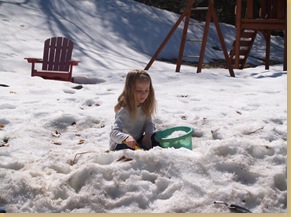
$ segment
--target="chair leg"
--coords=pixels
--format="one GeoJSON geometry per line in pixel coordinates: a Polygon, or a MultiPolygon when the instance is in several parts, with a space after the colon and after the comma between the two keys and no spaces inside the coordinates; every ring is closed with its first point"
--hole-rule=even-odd
{"type": "Polygon", "coordinates": [[[31,71],[31,76],[33,76],[33,74],[35,70],[34,71],[35,67],[35,62],[32,62],[31,71]]]}

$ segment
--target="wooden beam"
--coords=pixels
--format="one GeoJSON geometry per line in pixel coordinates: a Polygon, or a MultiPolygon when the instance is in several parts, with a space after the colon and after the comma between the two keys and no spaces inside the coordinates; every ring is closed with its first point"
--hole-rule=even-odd
{"type": "Polygon", "coordinates": [[[214,2],[210,9],[211,11],[212,16],[217,32],[220,42],[224,55],[226,62],[226,66],[229,70],[231,77],[235,77],[235,75],[232,66],[231,61],[228,54],[224,39],[220,27],[216,14],[214,6],[214,2]]]}
{"type": "Polygon", "coordinates": [[[241,25],[241,29],[258,30],[286,30],[286,23],[277,23],[259,22],[242,22],[241,25]]]}
{"type": "Polygon", "coordinates": [[[239,68],[239,56],[240,46],[241,30],[242,29],[241,26],[242,8],[242,0],[237,0],[237,2],[236,9],[237,7],[236,16],[236,38],[234,46],[235,64],[235,68],[239,68]]]}
{"type": "Polygon", "coordinates": [[[284,59],[283,70],[286,71],[287,71],[287,28],[284,32],[284,59]]]}
{"type": "Polygon", "coordinates": [[[246,13],[246,17],[249,18],[253,18],[254,10],[253,9],[254,7],[253,0],[247,0],[246,13]]]}
{"type": "Polygon", "coordinates": [[[199,60],[197,68],[197,73],[200,73],[202,69],[203,61],[205,53],[206,46],[208,35],[210,25],[211,17],[211,12],[210,8],[212,4],[213,6],[213,1],[211,0],[209,2],[208,9],[206,17],[205,25],[204,30],[202,43],[200,51],[199,60]]]}
{"type": "Polygon", "coordinates": [[[151,66],[158,56],[169,40],[178,27],[185,16],[186,15],[186,11],[184,11],[181,15],[180,17],[170,31],[160,46],[152,57],[151,59],[145,68],[145,70],[148,70],[151,66]]]}
{"type": "Polygon", "coordinates": [[[181,40],[180,44],[180,48],[177,61],[176,68],[176,72],[180,72],[180,68],[182,63],[183,56],[185,45],[187,34],[190,18],[193,5],[193,0],[189,0],[185,11],[185,19],[183,31],[181,40]]]}
{"type": "Polygon", "coordinates": [[[286,10],[287,6],[286,4],[286,0],[277,0],[277,4],[278,4],[277,8],[278,14],[277,18],[280,19],[285,19],[287,15],[286,14],[286,10]]]}
{"type": "Polygon", "coordinates": [[[271,36],[271,30],[265,30],[264,33],[266,44],[265,59],[265,69],[268,70],[270,65],[270,52],[271,36]]]}
{"type": "Polygon", "coordinates": [[[266,1],[264,0],[263,2],[262,0],[260,12],[260,16],[261,18],[265,18],[266,14],[266,1]]]}

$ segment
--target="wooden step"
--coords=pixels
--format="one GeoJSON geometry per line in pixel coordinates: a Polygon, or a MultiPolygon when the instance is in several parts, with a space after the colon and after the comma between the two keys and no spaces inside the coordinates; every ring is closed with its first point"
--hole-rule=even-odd
{"type": "Polygon", "coordinates": [[[203,40],[199,39],[188,39],[185,41],[190,42],[203,42],[203,40]]]}
{"type": "Polygon", "coordinates": [[[257,31],[247,30],[243,30],[245,31],[241,32],[239,44],[239,53],[237,54],[235,54],[235,50],[234,50],[236,42],[236,39],[233,43],[233,47],[229,54],[229,55],[231,59],[231,64],[234,65],[235,63],[235,59],[238,55],[238,68],[243,69],[244,66],[248,57],[250,51],[252,47],[254,41],[257,34],[257,31]]]}
{"type": "Polygon", "coordinates": [[[205,26],[205,23],[189,23],[190,26],[205,26]]]}
{"type": "Polygon", "coordinates": [[[188,55],[190,56],[183,56],[183,58],[199,58],[201,56],[192,56],[188,55]]]}
{"type": "MultiPolygon", "coordinates": [[[[239,66],[242,66],[244,62],[244,59],[239,59],[239,66]]],[[[231,64],[233,64],[234,66],[235,62],[235,59],[233,59],[235,58],[231,59],[231,64]]]]}
{"type": "Polygon", "coordinates": [[[204,10],[208,10],[208,7],[195,7],[191,9],[193,10],[191,11],[199,11],[204,10]]]}
{"type": "Polygon", "coordinates": [[[239,54],[240,55],[246,56],[247,55],[249,51],[247,50],[240,49],[239,54]]]}
{"type": "Polygon", "coordinates": [[[256,32],[252,32],[248,31],[247,32],[245,31],[241,34],[241,38],[253,38],[253,37],[255,33],[256,32]]]}
{"type": "Polygon", "coordinates": [[[247,47],[249,47],[251,44],[251,40],[241,40],[240,42],[240,46],[247,47]]]}
{"type": "MultiPolygon", "coordinates": [[[[240,40],[240,47],[249,47],[250,46],[252,41],[250,40],[240,40]]],[[[233,48],[235,46],[236,40],[234,40],[233,44],[233,48]]]]}

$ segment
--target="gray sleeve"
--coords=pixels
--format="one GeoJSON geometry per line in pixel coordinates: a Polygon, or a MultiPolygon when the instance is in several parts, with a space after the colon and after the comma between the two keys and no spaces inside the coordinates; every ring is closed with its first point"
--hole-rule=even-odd
{"type": "Polygon", "coordinates": [[[148,134],[153,134],[155,130],[155,126],[152,120],[152,118],[147,118],[145,124],[145,133],[148,134]]]}
{"type": "Polygon", "coordinates": [[[130,135],[126,133],[121,132],[123,131],[121,130],[124,129],[124,124],[127,119],[128,119],[128,115],[125,111],[124,109],[123,109],[116,113],[115,121],[112,127],[112,129],[110,135],[111,140],[118,144],[120,144],[130,135]]]}

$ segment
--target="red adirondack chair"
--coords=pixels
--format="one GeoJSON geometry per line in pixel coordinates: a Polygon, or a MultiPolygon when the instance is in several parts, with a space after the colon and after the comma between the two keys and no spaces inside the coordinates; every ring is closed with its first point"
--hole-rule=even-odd
{"type": "Polygon", "coordinates": [[[25,58],[28,62],[32,64],[31,71],[31,76],[39,76],[45,79],[68,81],[73,82],[72,71],[73,66],[77,66],[80,61],[71,60],[73,48],[73,42],[67,38],[61,37],[54,37],[47,39],[44,43],[44,48],[43,59],[35,58],[25,58]],[[35,69],[35,63],[42,63],[42,69],[40,70],[35,69]]]}

